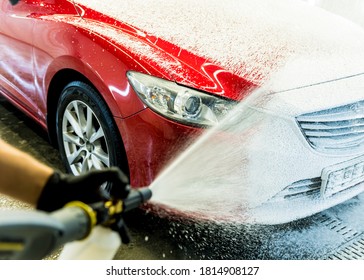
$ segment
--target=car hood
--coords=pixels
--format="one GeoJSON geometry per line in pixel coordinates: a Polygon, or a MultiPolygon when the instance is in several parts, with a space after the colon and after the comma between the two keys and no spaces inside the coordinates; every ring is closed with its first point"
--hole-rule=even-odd
{"type": "MultiPolygon", "coordinates": [[[[166,45],[160,44],[158,40],[171,43],[173,47],[164,48],[167,52],[172,51],[175,58],[183,60],[183,52],[188,51],[188,56],[183,64],[198,64],[192,68],[205,73],[210,77],[228,73],[252,84],[259,85],[270,81],[272,90],[277,91],[300,87],[364,72],[364,32],[362,28],[343,18],[297,0],[198,0],[170,1],[158,0],[128,0],[108,2],[97,0],[74,0],[77,4],[99,12],[120,22],[129,24],[155,38],[154,43],[160,50],[166,45]]],[[[196,86],[187,78],[188,74],[179,64],[174,71],[174,79],[178,82],[192,86],[196,86]]],[[[168,65],[169,70],[174,67],[168,65]]]]}

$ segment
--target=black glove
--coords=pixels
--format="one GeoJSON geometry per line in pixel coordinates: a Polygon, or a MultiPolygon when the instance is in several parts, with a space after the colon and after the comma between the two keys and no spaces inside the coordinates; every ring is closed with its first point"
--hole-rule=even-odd
{"type": "Polygon", "coordinates": [[[57,171],[54,172],[46,183],[38,200],[37,209],[50,212],[62,208],[67,203],[73,201],[81,201],[88,204],[110,199],[122,199],[128,196],[130,189],[127,176],[117,167],[113,167],[101,170],[93,170],[81,175],[77,176],[67,174],[57,171]],[[99,186],[108,182],[113,184],[106,189],[103,189],[99,186]]]}

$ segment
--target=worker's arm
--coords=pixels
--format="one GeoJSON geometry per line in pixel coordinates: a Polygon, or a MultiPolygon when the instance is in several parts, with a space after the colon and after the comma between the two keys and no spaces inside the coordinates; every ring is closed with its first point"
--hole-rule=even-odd
{"type": "Polygon", "coordinates": [[[18,199],[36,206],[39,197],[46,183],[54,171],[53,169],[44,164],[43,164],[31,156],[13,147],[0,139],[0,193],[2,193],[18,199]]]}
{"type": "Polygon", "coordinates": [[[63,173],[53,169],[42,163],[26,153],[18,150],[0,139],[0,192],[33,205],[37,207],[37,209],[51,212],[60,208],[70,201],[77,200],[87,203],[89,203],[116,198],[121,199],[127,197],[130,187],[128,183],[128,179],[120,169],[116,167],[112,167],[101,170],[92,170],[78,176],[63,173]],[[112,183],[107,190],[103,190],[99,187],[105,183],[112,183]]]}

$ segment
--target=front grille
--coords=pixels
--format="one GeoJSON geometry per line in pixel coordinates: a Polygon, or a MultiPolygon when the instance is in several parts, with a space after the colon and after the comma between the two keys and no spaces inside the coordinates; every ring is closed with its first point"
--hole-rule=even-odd
{"type": "MultiPolygon", "coordinates": [[[[271,202],[280,202],[288,200],[297,199],[322,199],[321,190],[322,180],[319,176],[315,178],[306,179],[297,181],[289,185],[270,199],[271,202]]],[[[346,183],[344,187],[339,186],[336,192],[331,195],[332,196],[336,195],[350,189],[356,188],[360,188],[364,189],[364,180],[353,180],[346,183]]]]}
{"type": "Polygon", "coordinates": [[[319,196],[320,194],[321,182],[322,182],[321,178],[311,178],[313,179],[308,179],[302,180],[295,182],[288,186],[271,199],[273,201],[278,201],[290,199],[303,198],[307,198],[309,197],[314,198],[319,196]]]}
{"type": "Polygon", "coordinates": [[[311,146],[315,149],[324,152],[346,152],[355,150],[364,147],[364,101],[354,103],[321,111],[301,115],[296,118],[299,125],[311,146]]]}

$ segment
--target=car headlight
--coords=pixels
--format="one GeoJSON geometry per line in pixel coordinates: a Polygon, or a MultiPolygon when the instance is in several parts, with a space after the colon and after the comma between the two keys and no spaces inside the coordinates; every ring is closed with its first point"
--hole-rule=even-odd
{"type": "Polygon", "coordinates": [[[211,95],[186,87],[177,84],[177,83],[155,77],[130,70],[127,74],[128,79],[135,91],[145,104],[154,111],[166,117],[185,124],[191,125],[210,126],[216,124],[229,112],[236,103],[235,101],[229,100],[211,95]]]}

